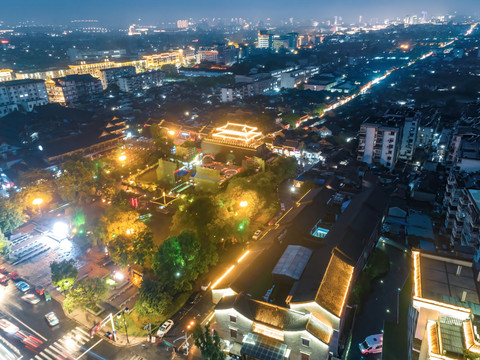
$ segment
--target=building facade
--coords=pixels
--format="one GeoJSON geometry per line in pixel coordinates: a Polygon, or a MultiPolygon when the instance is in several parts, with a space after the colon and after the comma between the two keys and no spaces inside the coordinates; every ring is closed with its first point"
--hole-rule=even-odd
{"type": "Polygon", "coordinates": [[[158,70],[152,71],[144,72],[119,78],[117,82],[121,91],[129,92],[133,92],[147,89],[153,87],[161,86],[165,79],[165,72],[158,70]]]}
{"type": "Polygon", "coordinates": [[[60,78],[53,79],[45,83],[50,101],[69,106],[83,100],[86,100],[99,94],[103,91],[102,84],[100,80],[88,74],[81,75],[70,75],[60,78]]]}
{"type": "Polygon", "coordinates": [[[400,147],[398,158],[402,160],[408,161],[412,160],[412,158],[416,148],[417,141],[418,123],[419,123],[418,119],[415,115],[414,117],[406,117],[403,124],[403,128],[400,147]]]}
{"type": "Polygon", "coordinates": [[[49,100],[44,81],[40,80],[35,80],[18,80],[8,81],[0,83],[0,117],[4,116],[14,111],[22,109],[29,112],[33,110],[35,106],[39,106],[48,104],[49,100]]]}
{"type": "Polygon", "coordinates": [[[120,67],[116,67],[107,69],[100,70],[100,81],[101,79],[103,89],[106,89],[109,85],[116,84],[119,78],[136,74],[136,70],[134,66],[124,66],[120,67]]]}
{"type": "Polygon", "coordinates": [[[364,123],[360,128],[357,160],[362,161],[370,165],[379,164],[391,169],[395,166],[398,157],[399,145],[399,128],[395,127],[389,127],[378,124],[364,123]]]}

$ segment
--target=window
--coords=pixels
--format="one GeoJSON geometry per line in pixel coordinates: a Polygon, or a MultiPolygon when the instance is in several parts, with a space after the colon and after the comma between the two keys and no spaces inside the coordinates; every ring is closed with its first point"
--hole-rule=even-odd
{"type": "Polygon", "coordinates": [[[307,354],[301,353],[301,360],[310,360],[310,356],[307,354]]]}
{"type": "Polygon", "coordinates": [[[309,343],[310,343],[309,339],[302,338],[301,341],[302,339],[302,345],[308,347],[309,347],[309,343]]]}
{"type": "Polygon", "coordinates": [[[235,329],[230,329],[230,337],[233,338],[237,338],[237,330],[235,329]]]}
{"type": "Polygon", "coordinates": [[[236,321],[237,317],[234,315],[230,315],[230,322],[235,323],[236,323],[236,321]]]}

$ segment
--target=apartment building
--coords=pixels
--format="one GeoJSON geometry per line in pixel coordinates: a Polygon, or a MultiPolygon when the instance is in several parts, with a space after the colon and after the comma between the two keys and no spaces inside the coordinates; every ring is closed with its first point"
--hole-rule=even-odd
{"type": "Polygon", "coordinates": [[[63,77],[50,80],[45,83],[47,90],[48,96],[51,102],[59,103],[63,105],[69,106],[83,100],[87,100],[92,97],[101,93],[103,90],[101,81],[89,74],[84,74],[80,75],[70,75],[63,77]]]}
{"type": "Polygon", "coordinates": [[[28,79],[26,80],[17,80],[2,82],[0,82],[0,118],[16,110],[32,111],[34,107],[48,104],[49,100],[46,89],[45,84],[43,80],[28,79]]]}
{"type": "Polygon", "coordinates": [[[119,78],[136,74],[136,70],[134,66],[124,66],[120,67],[117,67],[105,69],[100,70],[100,81],[101,79],[103,89],[106,89],[109,85],[116,84],[119,78]]]}
{"type": "Polygon", "coordinates": [[[121,91],[132,92],[144,90],[152,87],[161,86],[165,78],[165,72],[158,70],[153,71],[149,71],[127,76],[120,77],[117,82],[121,91]]]}
{"type": "Polygon", "coordinates": [[[371,165],[382,165],[390,169],[394,167],[398,158],[400,138],[400,129],[397,127],[393,127],[372,123],[363,123],[360,128],[359,135],[359,142],[358,146],[357,159],[371,165]]]}

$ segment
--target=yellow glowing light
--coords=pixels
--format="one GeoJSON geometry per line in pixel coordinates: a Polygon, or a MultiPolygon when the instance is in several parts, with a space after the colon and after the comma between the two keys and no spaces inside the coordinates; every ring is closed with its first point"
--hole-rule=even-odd
{"type": "Polygon", "coordinates": [[[410,49],[409,48],[409,45],[407,44],[404,44],[400,45],[400,48],[406,50],[410,49]]]}
{"type": "Polygon", "coordinates": [[[44,200],[41,198],[37,198],[33,200],[32,203],[34,205],[40,205],[42,204],[44,200]]]}
{"type": "Polygon", "coordinates": [[[253,326],[253,331],[254,333],[258,333],[268,337],[282,341],[284,341],[284,335],[283,331],[272,328],[258,323],[254,323],[253,326]]]}
{"type": "Polygon", "coordinates": [[[414,296],[418,297],[422,297],[421,290],[421,282],[420,261],[420,253],[417,251],[413,251],[412,254],[413,254],[414,268],[414,296]]]}
{"type": "Polygon", "coordinates": [[[473,330],[472,323],[471,321],[466,321],[461,325],[463,325],[463,329],[465,342],[465,346],[468,351],[478,354],[480,353],[480,343],[478,343],[475,339],[473,330]]]}
{"type": "Polygon", "coordinates": [[[123,154],[119,156],[118,160],[123,162],[124,161],[125,161],[127,157],[125,156],[127,155],[123,154]]]}
{"type": "Polygon", "coordinates": [[[240,203],[240,207],[242,207],[243,208],[248,206],[248,202],[246,201],[241,201],[240,203]]]}
{"type": "Polygon", "coordinates": [[[214,289],[228,274],[234,269],[235,265],[232,265],[212,286],[211,289],[214,289]]]}
{"type": "Polygon", "coordinates": [[[240,263],[250,252],[250,250],[247,250],[237,261],[237,263],[240,263]]]}
{"type": "Polygon", "coordinates": [[[171,130],[167,132],[169,133],[168,134],[172,136],[175,135],[175,131],[171,130]]]}
{"type": "Polygon", "coordinates": [[[221,127],[215,129],[215,131],[212,135],[212,137],[221,139],[222,140],[231,140],[240,141],[248,143],[260,137],[262,137],[262,133],[257,131],[259,128],[249,126],[244,124],[228,123],[221,127]]]}

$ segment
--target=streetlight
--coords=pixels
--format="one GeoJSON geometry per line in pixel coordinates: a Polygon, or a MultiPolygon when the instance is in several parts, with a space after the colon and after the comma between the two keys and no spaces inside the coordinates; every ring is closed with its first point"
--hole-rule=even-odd
{"type": "Polygon", "coordinates": [[[125,328],[125,331],[127,343],[129,343],[128,333],[127,328],[127,324],[125,316],[125,312],[128,312],[129,310],[130,309],[126,307],[126,308],[119,313],[118,312],[117,319],[120,319],[121,315],[123,315],[124,324],[125,328]]]}
{"type": "Polygon", "coordinates": [[[127,158],[125,154],[121,154],[118,158],[118,160],[122,162],[126,161],[127,158]]]}
{"type": "Polygon", "coordinates": [[[241,207],[243,208],[248,206],[248,202],[244,200],[240,202],[240,207],[241,207]]]}
{"type": "Polygon", "coordinates": [[[40,216],[42,216],[42,214],[40,206],[43,202],[44,200],[41,198],[37,198],[35,199],[34,199],[32,203],[33,205],[37,205],[38,207],[38,211],[39,209],[40,216]]]}

